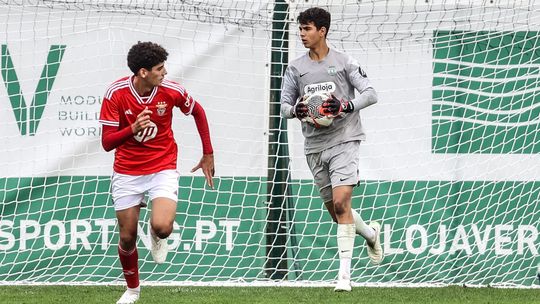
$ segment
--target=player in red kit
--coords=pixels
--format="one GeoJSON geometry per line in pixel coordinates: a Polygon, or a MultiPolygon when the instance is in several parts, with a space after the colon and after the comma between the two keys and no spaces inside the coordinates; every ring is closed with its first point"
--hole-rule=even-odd
{"type": "Polygon", "coordinates": [[[139,215],[141,206],[145,206],[144,195],[148,194],[152,209],[150,223],[151,229],[151,253],[156,263],[164,263],[168,249],[166,238],[171,234],[176,213],[178,184],[177,161],[177,147],[171,127],[174,107],[178,107],[184,114],[193,116],[202,142],[203,156],[192,172],[201,168],[209,186],[213,188],[214,160],[208,125],[205,112],[200,104],[191,97],[180,84],[163,79],[167,73],[164,64],[168,55],[167,51],[159,45],[151,42],[139,42],[131,47],[127,56],[128,66],[134,75],[122,78],[110,85],[105,94],[100,115],[100,122],[103,126],[102,135],[102,144],[106,152],[115,149],[114,171],[111,182],[111,191],[119,227],[120,239],[118,251],[124,275],[128,288],[116,304],[133,303],[139,299],[140,292],[138,266],[138,255],[136,245],[139,215]]]}

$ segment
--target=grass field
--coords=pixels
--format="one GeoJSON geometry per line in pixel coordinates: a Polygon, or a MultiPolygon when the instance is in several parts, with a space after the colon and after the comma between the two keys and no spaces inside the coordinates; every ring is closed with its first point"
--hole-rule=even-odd
{"type": "MultiPolygon", "coordinates": [[[[540,289],[514,289],[450,287],[438,288],[377,288],[357,287],[350,293],[334,293],[331,288],[251,287],[144,287],[138,304],[197,303],[265,303],[269,304],[288,303],[307,303],[311,304],[322,303],[371,303],[375,304],[392,303],[411,303],[428,304],[457,303],[461,304],[504,303],[526,304],[531,303],[540,303],[540,289]]],[[[117,286],[0,286],[0,303],[35,303],[44,304],[53,303],[57,304],[78,303],[86,304],[99,303],[115,303],[125,288],[117,286]]]]}

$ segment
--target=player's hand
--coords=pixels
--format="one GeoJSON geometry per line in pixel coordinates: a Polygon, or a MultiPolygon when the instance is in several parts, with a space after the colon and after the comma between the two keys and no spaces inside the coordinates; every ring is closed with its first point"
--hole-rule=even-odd
{"type": "Polygon", "coordinates": [[[214,158],[213,154],[203,154],[203,155],[200,161],[197,166],[194,167],[191,171],[192,173],[198,170],[198,169],[202,169],[204,175],[209,186],[214,190],[213,177],[215,173],[214,162],[214,158]]]}
{"type": "Polygon", "coordinates": [[[143,130],[149,127],[151,123],[150,116],[153,112],[147,108],[149,107],[145,107],[145,109],[138,114],[135,122],[131,125],[133,133],[135,134],[142,130],[143,130]]]}
{"type": "Polygon", "coordinates": [[[336,116],[340,114],[341,112],[346,113],[350,113],[354,111],[354,105],[352,102],[343,100],[339,100],[336,96],[332,94],[322,105],[323,111],[325,115],[331,115],[336,116]]]}
{"type": "Polygon", "coordinates": [[[302,96],[293,107],[292,109],[293,113],[292,113],[294,117],[296,117],[301,120],[306,117],[308,116],[308,108],[306,104],[303,101],[304,98],[302,96]]]}

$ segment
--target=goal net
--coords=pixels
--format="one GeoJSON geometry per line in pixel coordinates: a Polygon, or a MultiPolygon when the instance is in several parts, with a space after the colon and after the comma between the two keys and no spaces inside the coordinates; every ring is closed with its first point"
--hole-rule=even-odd
{"type": "Polygon", "coordinates": [[[0,284],[123,284],[123,276],[117,257],[118,229],[109,191],[114,154],[102,151],[99,113],[105,88],[116,79],[130,74],[125,62],[128,49],[138,41],[156,41],[171,53],[166,63],[169,79],[180,82],[206,108],[216,160],[215,190],[208,189],[200,172],[190,173],[201,157],[201,144],[193,119],[176,112],[173,127],[179,148],[179,193],[177,213],[167,263],[156,265],[149,254],[148,209],[141,210],[138,245],[141,280],[146,284],[255,284],[330,285],[336,278],[339,269],[335,225],[325,210],[303,155],[303,138],[298,120],[281,120],[275,111],[284,64],[306,51],[298,38],[297,14],[308,7],[321,6],[333,14],[328,39],[330,45],[357,58],[379,94],[379,104],[359,111],[369,139],[360,145],[360,184],[354,191],[352,204],[365,221],[381,221],[385,259],[380,266],[370,266],[363,238],[356,237],[352,265],[353,285],[469,285],[534,286],[540,246],[540,106],[538,89],[540,64],[540,7],[527,1],[375,1],[217,1],[68,0],[62,1],[0,0],[0,139],[0,284]]]}

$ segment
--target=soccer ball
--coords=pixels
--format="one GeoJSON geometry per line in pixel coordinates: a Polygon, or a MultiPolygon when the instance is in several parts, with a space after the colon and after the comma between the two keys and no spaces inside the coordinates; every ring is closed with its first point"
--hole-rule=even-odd
{"type": "Polygon", "coordinates": [[[308,116],[301,120],[309,123],[314,125],[316,127],[327,127],[331,125],[333,121],[334,117],[332,115],[328,115],[324,114],[323,110],[322,105],[330,96],[329,94],[325,93],[315,93],[311,95],[304,99],[303,103],[307,104],[308,112],[308,116]]]}

